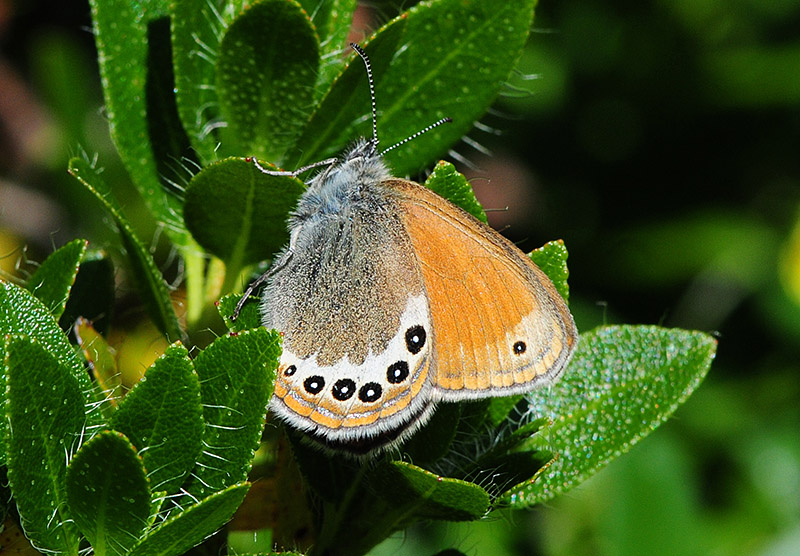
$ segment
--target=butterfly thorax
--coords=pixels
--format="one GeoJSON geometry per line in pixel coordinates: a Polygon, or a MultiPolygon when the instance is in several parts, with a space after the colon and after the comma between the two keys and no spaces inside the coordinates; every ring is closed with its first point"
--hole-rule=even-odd
{"type": "Polygon", "coordinates": [[[290,222],[291,229],[309,220],[334,216],[347,217],[347,211],[355,207],[375,204],[376,189],[382,181],[390,178],[391,174],[380,155],[376,151],[376,145],[374,141],[362,139],[346,152],[345,156],[308,181],[308,188],[301,198],[290,222]]]}

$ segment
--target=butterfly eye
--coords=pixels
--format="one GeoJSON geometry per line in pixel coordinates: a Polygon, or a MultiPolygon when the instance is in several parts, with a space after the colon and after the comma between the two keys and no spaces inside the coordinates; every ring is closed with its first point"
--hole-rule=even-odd
{"type": "Polygon", "coordinates": [[[408,351],[412,354],[416,354],[419,353],[425,344],[426,338],[426,333],[424,328],[420,325],[414,325],[406,331],[405,338],[408,351]]]}
{"type": "Polygon", "coordinates": [[[375,401],[379,399],[382,393],[382,389],[380,385],[371,381],[360,388],[358,396],[361,401],[365,403],[370,403],[375,401]]]}
{"type": "Polygon", "coordinates": [[[321,376],[315,375],[316,376],[311,376],[306,379],[303,384],[306,391],[311,394],[317,394],[323,389],[325,385],[325,381],[321,376]]]}
{"type": "Polygon", "coordinates": [[[387,379],[390,384],[398,384],[404,381],[409,375],[409,367],[407,361],[399,361],[389,366],[387,370],[387,379]]]}
{"type": "Polygon", "coordinates": [[[345,401],[352,397],[355,392],[355,382],[350,379],[340,379],[332,386],[332,394],[335,399],[341,401],[345,401]]]}
{"type": "Polygon", "coordinates": [[[516,355],[520,355],[524,353],[526,351],[527,347],[524,341],[518,341],[513,344],[513,350],[516,355]]]}

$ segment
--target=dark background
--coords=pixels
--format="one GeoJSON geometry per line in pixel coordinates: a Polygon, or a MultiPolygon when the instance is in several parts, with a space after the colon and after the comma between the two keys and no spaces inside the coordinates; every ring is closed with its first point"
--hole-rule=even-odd
{"type": "MultiPolygon", "coordinates": [[[[541,1],[534,32],[519,67],[481,127],[453,149],[475,168],[466,167],[486,208],[507,209],[490,213],[493,223],[527,250],[561,237],[570,251],[571,306],[582,331],[603,323],[652,323],[704,330],[719,336],[719,354],[705,383],[666,425],[578,489],[532,512],[501,515],[481,524],[421,526],[378,547],[375,554],[427,554],[451,545],[469,554],[624,555],[719,554],[800,555],[800,224],[800,1],[723,0],[541,1]]],[[[88,237],[95,246],[113,246],[110,224],[65,172],[67,159],[82,149],[97,154],[108,179],[124,175],[107,134],[87,3],[80,1],[0,2],[0,265],[5,273],[30,272],[31,264],[73,237],[88,237]]],[[[155,237],[155,229],[129,188],[120,195],[143,238],[155,237]]],[[[130,337],[140,311],[120,309],[116,327],[130,337]]],[[[153,331],[137,331],[139,344],[158,352],[153,331]]],[[[378,5],[377,18],[391,16],[391,4],[378,5]]],[[[129,288],[120,282],[124,306],[129,288]]]]}

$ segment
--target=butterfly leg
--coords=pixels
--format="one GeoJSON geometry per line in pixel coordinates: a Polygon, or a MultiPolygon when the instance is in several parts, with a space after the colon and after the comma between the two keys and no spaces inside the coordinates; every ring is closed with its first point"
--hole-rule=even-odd
{"type": "Polygon", "coordinates": [[[293,255],[293,251],[289,248],[277,263],[271,266],[267,271],[262,274],[248,286],[240,300],[239,300],[233,313],[231,316],[231,321],[235,321],[237,318],[243,306],[247,301],[253,292],[255,291],[264,283],[276,272],[286,265],[293,255]]]}

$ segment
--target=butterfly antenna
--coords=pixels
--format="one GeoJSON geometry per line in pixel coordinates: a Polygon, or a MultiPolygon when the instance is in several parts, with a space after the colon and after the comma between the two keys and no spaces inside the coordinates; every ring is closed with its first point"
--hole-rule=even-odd
{"type": "Polygon", "coordinates": [[[437,127],[445,123],[449,123],[453,121],[450,117],[445,117],[430,125],[418,131],[410,136],[380,152],[378,156],[382,156],[386,153],[402,145],[437,127]]]}
{"type": "MultiPolygon", "coordinates": [[[[373,149],[377,150],[378,143],[377,132],[377,114],[373,74],[370,61],[366,53],[361,46],[355,43],[349,45],[357,52],[364,62],[367,73],[371,100],[372,122],[372,128],[373,136],[371,141],[373,149]]],[[[380,157],[386,153],[402,145],[443,124],[452,122],[451,118],[445,117],[419,131],[386,149],[379,153],[380,157]]]]}
{"type": "Polygon", "coordinates": [[[373,74],[370,61],[365,51],[357,43],[351,43],[350,45],[358,54],[364,62],[367,74],[371,101],[372,123],[372,129],[373,135],[371,141],[375,150],[377,150],[378,141],[377,134],[377,115],[375,95],[373,74]]]}

